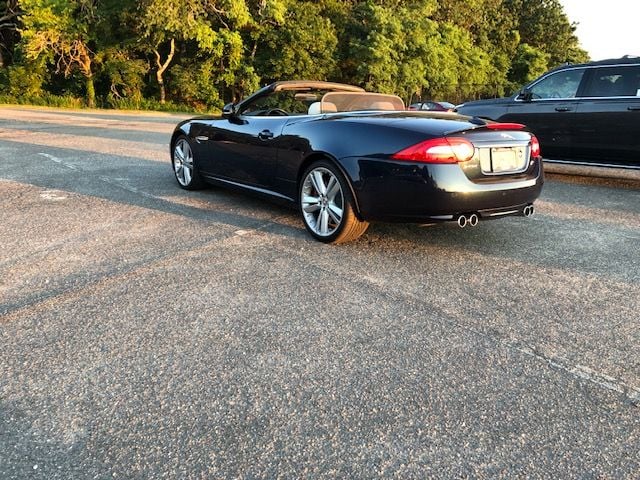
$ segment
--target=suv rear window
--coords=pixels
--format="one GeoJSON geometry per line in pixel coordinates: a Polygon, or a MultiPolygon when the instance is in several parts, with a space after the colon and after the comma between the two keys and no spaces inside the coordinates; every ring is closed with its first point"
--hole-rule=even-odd
{"type": "Polygon", "coordinates": [[[591,78],[583,96],[588,97],[633,97],[640,96],[640,66],[616,66],[614,67],[605,67],[593,69],[591,78]]]}

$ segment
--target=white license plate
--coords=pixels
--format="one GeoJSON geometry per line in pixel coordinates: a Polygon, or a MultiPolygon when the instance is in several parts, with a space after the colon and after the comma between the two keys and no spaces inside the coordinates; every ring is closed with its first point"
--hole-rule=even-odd
{"type": "Polygon", "coordinates": [[[523,167],[524,155],[523,149],[519,148],[502,147],[500,148],[491,148],[491,157],[492,171],[495,173],[499,173],[519,170],[523,167]]]}

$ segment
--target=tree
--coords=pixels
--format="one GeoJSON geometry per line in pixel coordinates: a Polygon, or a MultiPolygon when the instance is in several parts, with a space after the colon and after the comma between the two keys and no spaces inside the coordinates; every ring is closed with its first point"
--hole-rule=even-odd
{"type": "Polygon", "coordinates": [[[511,64],[511,68],[509,74],[509,79],[512,83],[512,88],[517,88],[535,79],[545,72],[548,68],[550,55],[545,53],[540,50],[525,43],[521,43],[518,47],[511,64]]]}
{"type": "Polygon", "coordinates": [[[518,28],[521,42],[535,48],[549,56],[549,67],[568,62],[573,63],[579,63],[589,60],[586,52],[580,48],[578,39],[575,33],[576,25],[570,23],[559,0],[540,0],[533,2],[522,0],[505,0],[505,5],[518,20],[518,28]]]}
{"type": "Polygon", "coordinates": [[[19,19],[21,12],[18,5],[18,0],[6,0],[0,2],[0,69],[7,63],[6,58],[12,59],[14,48],[18,41],[18,36],[17,31],[19,24],[19,19]]]}
{"type": "Polygon", "coordinates": [[[142,37],[155,57],[156,77],[160,91],[160,102],[164,104],[166,97],[164,75],[176,55],[176,41],[194,42],[200,51],[219,58],[224,57],[225,48],[234,48],[234,44],[241,40],[236,30],[251,21],[245,0],[228,0],[224,1],[208,0],[143,0],[140,5],[139,28],[142,37]]]}
{"type": "Polygon", "coordinates": [[[333,75],[336,68],[335,53],[338,41],[335,29],[330,20],[322,16],[321,7],[315,2],[306,1],[300,2],[290,0],[286,2],[278,2],[279,9],[273,9],[277,16],[273,16],[268,20],[259,17],[258,30],[253,33],[255,43],[252,55],[262,78],[267,80],[308,78],[310,79],[325,80],[333,75]]]}
{"type": "Polygon", "coordinates": [[[22,20],[24,26],[22,32],[22,42],[27,58],[34,61],[42,57],[56,64],[56,72],[62,72],[67,77],[75,70],[79,71],[85,79],[86,102],[89,107],[95,107],[95,94],[93,65],[94,53],[89,46],[93,40],[91,33],[97,21],[96,9],[94,0],[20,0],[24,13],[22,20]]]}
{"type": "MultiPolygon", "coordinates": [[[[439,0],[437,10],[433,18],[441,25],[452,24],[468,33],[472,45],[486,54],[484,58],[489,63],[481,62],[485,71],[479,72],[486,77],[486,84],[476,83],[473,89],[460,93],[474,97],[483,96],[501,96],[509,85],[507,77],[511,66],[511,62],[520,40],[518,29],[518,20],[511,11],[507,9],[503,0],[439,0]]],[[[473,55],[478,55],[477,49],[473,55]]]]}

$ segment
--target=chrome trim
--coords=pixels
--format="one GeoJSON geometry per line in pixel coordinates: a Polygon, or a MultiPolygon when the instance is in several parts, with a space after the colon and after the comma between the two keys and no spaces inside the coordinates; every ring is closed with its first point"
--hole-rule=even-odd
{"type": "Polygon", "coordinates": [[[623,100],[636,99],[640,102],[640,96],[634,95],[630,96],[614,96],[592,97],[585,96],[562,98],[555,98],[533,99],[529,102],[516,98],[515,97],[514,102],[526,103],[531,103],[559,101],[569,101],[574,100],[578,101],[591,100],[607,100],[618,99],[623,100]]]}
{"type": "Polygon", "coordinates": [[[555,164],[563,164],[583,166],[614,168],[629,170],[640,170],[640,165],[636,166],[622,165],[610,163],[597,163],[585,161],[569,160],[563,160],[549,159],[543,158],[543,162],[555,164]]]}
{"type": "Polygon", "coordinates": [[[576,97],[577,99],[584,100],[606,100],[617,99],[624,100],[635,99],[639,101],[640,101],[640,96],[636,95],[633,95],[629,96],[612,96],[590,97],[586,96],[580,97],[576,97]]]}
{"type": "Polygon", "coordinates": [[[512,142],[496,144],[494,143],[483,144],[475,141],[474,145],[476,152],[473,158],[477,160],[480,165],[481,172],[485,175],[490,176],[500,176],[517,174],[525,172],[529,168],[531,159],[531,149],[530,142],[512,142]],[[523,161],[523,165],[520,169],[501,172],[485,171],[482,167],[482,163],[479,157],[481,149],[489,150],[489,156],[492,148],[525,148],[525,157],[523,161]]]}
{"type": "MultiPolygon", "coordinates": [[[[548,77],[554,74],[573,70],[601,68],[613,68],[620,67],[637,68],[640,64],[640,58],[637,64],[620,64],[594,65],[586,66],[584,65],[571,68],[562,68],[549,72],[535,81],[536,82],[530,84],[525,88],[530,89],[548,77]]],[[[520,92],[513,97],[513,101],[516,102],[526,103],[556,101],[580,100],[589,99],[627,99],[636,98],[640,100],[640,96],[637,95],[633,96],[621,96],[589,97],[579,96],[564,98],[556,98],[532,99],[527,102],[517,98],[520,94],[520,92]]]]}
{"type": "Polygon", "coordinates": [[[481,215],[491,217],[510,215],[511,215],[519,213],[521,211],[518,209],[514,210],[504,211],[485,214],[481,213],[481,215]]]}
{"type": "Polygon", "coordinates": [[[215,181],[232,185],[254,191],[260,193],[281,198],[293,202],[294,199],[274,191],[237,182],[225,179],[220,178],[212,175],[202,174],[202,176],[208,179],[215,181]]]}

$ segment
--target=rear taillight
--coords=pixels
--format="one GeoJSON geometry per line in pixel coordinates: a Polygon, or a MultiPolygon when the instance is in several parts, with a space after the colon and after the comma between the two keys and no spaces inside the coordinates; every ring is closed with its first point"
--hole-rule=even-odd
{"type": "Polygon", "coordinates": [[[450,164],[467,161],[471,159],[475,152],[474,146],[466,139],[455,137],[449,138],[440,138],[427,140],[402,150],[390,157],[397,160],[411,161],[427,163],[450,164]]]}
{"type": "Polygon", "coordinates": [[[531,157],[540,157],[541,155],[541,151],[539,142],[537,138],[533,134],[531,137],[531,157]]]}

